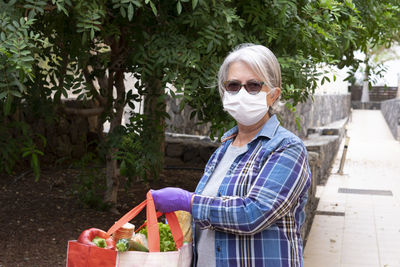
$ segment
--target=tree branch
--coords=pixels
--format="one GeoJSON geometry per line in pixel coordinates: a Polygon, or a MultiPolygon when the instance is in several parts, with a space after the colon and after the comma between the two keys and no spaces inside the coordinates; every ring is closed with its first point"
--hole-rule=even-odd
{"type": "MultiPolygon", "coordinates": [[[[108,78],[106,74],[102,75],[104,76],[98,77],[97,76],[97,80],[99,84],[100,88],[101,89],[108,90],[108,78]]],[[[108,91],[106,91],[106,95],[108,95],[108,91]]],[[[101,93],[101,90],[100,91],[101,93]]]]}
{"type": "Polygon", "coordinates": [[[99,92],[99,89],[97,89],[93,81],[93,79],[90,79],[90,74],[88,69],[87,66],[83,68],[83,72],[85,79],[89,85],[91,89],[91,91],[94,97],[98,100],[102,107],[107,105],[107,99],[101,96],[99,92]]]}

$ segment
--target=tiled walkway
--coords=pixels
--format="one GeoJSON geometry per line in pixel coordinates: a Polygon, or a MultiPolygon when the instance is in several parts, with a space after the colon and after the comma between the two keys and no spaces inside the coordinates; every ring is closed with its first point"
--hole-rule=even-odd
{"type": "Polygon", "coordinates": [[[344,144],[342,144],[326,186],[317,189],[320,197],[317,213],[314,220],[304,253],[304,267],[311,267],[400,267],[400,142],[394,139],[380,111],[370,110],[353,110],[352,120],[348,123],[348,135],[350,139],[343,175],[335,174],[338,170],[344,144]],[[374,190],[370,191],[357,190],[353,192],[347,189],[355,189],[374,190]],[[338,191],[347,191],[342,193],[338,191]]]}

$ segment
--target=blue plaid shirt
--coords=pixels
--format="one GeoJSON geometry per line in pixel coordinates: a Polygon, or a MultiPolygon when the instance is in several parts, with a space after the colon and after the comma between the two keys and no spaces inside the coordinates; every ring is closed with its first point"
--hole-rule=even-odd
{"type": "MultiPolygon", "coordinates": [[[[302,253],[303,248],[300,229],[305,219],[304,207],[307,200],[307,194],[311,178],[305,146],[299,138],[287,130],[280,126],[276,116],[272,116],[257,135],[248,145],[248,150],[236,158],[228,171],[219,188],[217,197],[212,197],[200,195],[205,186],[237,132],[237,126],[230,130],[222,137],[222,144],[213,154],[206,165],[204,174],[196,189],[192,209],[193,221],[202,229],[208,228],[215,230],[215,245],[216,259],[216,266],[220,267],[227,266],[253,267],[264,266],[270,267],[303,266],[302,253]]],[[[198,260],[194,254],[194,264],[198,260]]]]}

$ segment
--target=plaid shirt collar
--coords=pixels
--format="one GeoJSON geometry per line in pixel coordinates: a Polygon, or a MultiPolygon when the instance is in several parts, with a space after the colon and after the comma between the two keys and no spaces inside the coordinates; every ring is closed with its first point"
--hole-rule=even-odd
{"type": "MultiPolygon", "coordinates": [[[[264,125],[263,127],[252,140],[252,141],[256,139],[260,136],[262,136],[266,137],[270,139],[274,136],[280,124],[279,120],[278,120],[276,115],[273,115],[264,125]]],[[[236,136],[238,132],[238,126],[236,126],[229,130],[222,136],[221,141],[224,142],[236,136]]]]}

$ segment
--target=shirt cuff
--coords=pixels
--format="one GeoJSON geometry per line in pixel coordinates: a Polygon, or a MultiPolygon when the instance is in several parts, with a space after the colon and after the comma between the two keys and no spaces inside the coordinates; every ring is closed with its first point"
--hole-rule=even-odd
{"type": "Polygon", "coordinates": [[[216,199],[213,197],[206,196],[200,195],[194,195],[192,205],[192,216],[195,223],[203,229],[205,228],[209,228],[211,227],[209,214],[210,214],[210,207],[212,206],[212,202],[216,199]]]}

